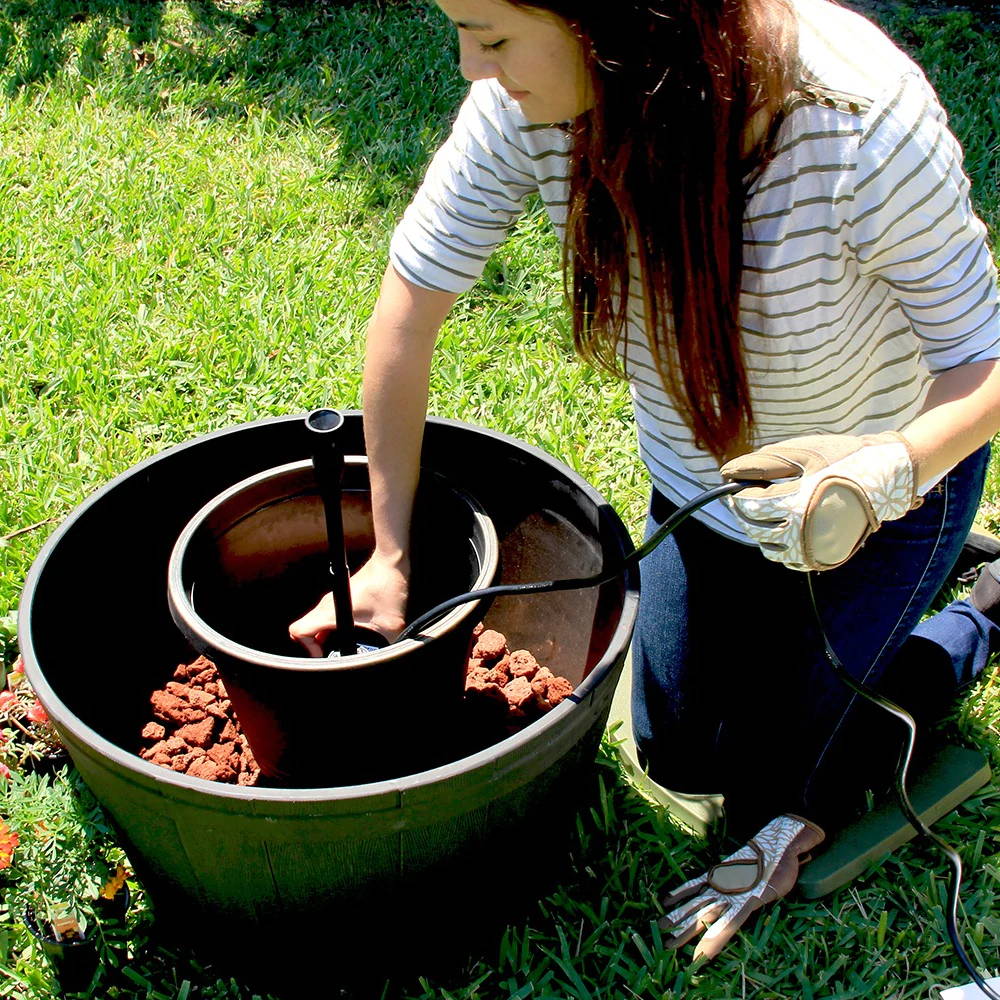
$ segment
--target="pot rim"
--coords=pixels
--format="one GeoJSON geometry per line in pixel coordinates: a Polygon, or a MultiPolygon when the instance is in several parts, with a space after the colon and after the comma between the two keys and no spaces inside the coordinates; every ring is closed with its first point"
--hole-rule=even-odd
{"type": "MultiPolygon", "coordinates": [[[[211,499],[188,521],[177,538],[168,561],[167,594],[172,615],[183,622],[184,628],[231,659],[258,667],[264,666],[278,670],[300,672],[361,670],[391,662],[449,631],[476,612],[482,601],[473,600],[453,609],[422,631],[419,637],[396,641],[372,651],[334,657],[289,656],[272,653],[242,644],[215,629],[194,608],[185,579],[184,562],[191,542],[213,512],[227,501],[262,482],[306,470],[312,466],[311,460],[307,459],[269,468],[237,482],[211,499]]],[[[499,564],[499,542],[493,522],[477,499],[432,469],[422,468],[421,475],[430,475],[463,499],[471,508],[474,522],[483,537],[482,565],[470,591],[482,589],[492,583],[499,564]]],[[[345,464],[368,467],[367,455],[347,455],[345,464]]]]}
{"type": "MultiPolygon", "coordinates": [[[[144,475],[152,464],[212,439],[247,431],[251,427],[282,423],[300,424],[305,414],[297,413],[224,427],[172,446],[137,463],[91,494],[52,532],[29,569],[18,610],[18,638],[28,680],[56,726],[72,734],[76,742],[130,773],[137,784],[170,785],[194,799],[223,799],[294,805],[301,803],[374,800],[451,780],[455,775],[487,765],[494,759],[545,738],[548,730],[579,705],[591,701],[596,689],[626,650],[639,605],[639,574],[637,566],[630,566],[624,577],[622,610],[606,651],[569,698],[519,732],[482,750],[439,767],[396,778],[363,784],[302,788],[271,788],[231,785],[165,770],[116,745],[79,718],[56,694],[38,664],[30,624],[30,611],[41,575],[52,552],[81,517],[127,478],[144,475]]],[[[504,433],[455,419],[428,416],[427,424],[475,432],[513,446],[554,468],[594,503],[600,518],[609,519],[612,531],[622,544],[622,557],[634,551],[634,543],[619,516],[604,497],[573,469],[540,448],[504,433]]],[[[359,410],[340,410],[346,417],[360,417],[359,410]]]]}

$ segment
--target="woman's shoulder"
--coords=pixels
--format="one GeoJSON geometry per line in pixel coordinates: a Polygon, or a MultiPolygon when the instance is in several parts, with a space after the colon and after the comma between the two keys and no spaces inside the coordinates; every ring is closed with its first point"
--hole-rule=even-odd
{"type": "Polygon", "coordinates": [[[792,96],[792,102],[814,103],[854,114],[866,114],[874,110],[876,116],[899,99],[900,92],[914,89],[931,92],[921,69],[878,27],[860,14],[826,0],[793,0],[798,24],[800,72],[799,86],[792,96]]]}

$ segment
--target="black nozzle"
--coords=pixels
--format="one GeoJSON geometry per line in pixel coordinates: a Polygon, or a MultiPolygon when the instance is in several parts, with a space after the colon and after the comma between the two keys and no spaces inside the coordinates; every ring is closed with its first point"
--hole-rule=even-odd
{"type": "Polygon", "coordinates": [[[305,417],[306,426],[313,436],[313,451],[312,458],[318,489],[324,508],[327,532],[330,584],[337,620],[336,643],[339,655],[354,655],[357,651],[350,586],[350,577],[345,548],[341,500],[344,455],[339,438],[344,422],[343,414],[331,409],[316,409],[305,417]]]}

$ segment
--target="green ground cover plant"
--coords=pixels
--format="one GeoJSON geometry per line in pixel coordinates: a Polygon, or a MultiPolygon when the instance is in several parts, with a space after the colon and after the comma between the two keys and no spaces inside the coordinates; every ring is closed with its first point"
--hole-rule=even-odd
{"type": "MultiPolygon", "coordinates": [[[[53,527],[102,484],[151,454],[216,427],[323,406],[359,407],[364,327],[385,262],[389,235],[463,94],[450,28],[433,7],[413,0],[357,5],[225,0],[10,0],[0,7],[0,647],[5,673],[18,655],[13,616],[26,572],[53,527]]],[[[414,1000],[708,998],[925,998],[934,985],[966,981],[946,944],[941,913],[945,868],[934,851],[918,843],[901,849],[856,883],[825,899],[770,908],[715,962],[698,970],[664,948],[656,923],[658,890],[714,860],[714,848],[690,837],[628,788],[607,746],[600,759],[601,793],[578,817],[569,873],[561,885],[461,970],[394,983],[386,992],[414,1000]]],[[[431,384],[430,412],[496,428],[540,446],[570,464],[606,495],[637,535],[648,485],[638,459],[627,390],[574,360],[561,296],[557,249],[541,213],[530,212],[443,329],[431,384]]],[[[930,19],[898,9],[886,25],[932,76],[964,148],[976,203],[997,244],[1000,226],[1000,111],[997,106],[1000,36],[960,12],[930,19]]],[[[128,951],[94,996],[162,1000],[249,1000],[264,993],[160,942],[139,884],[134,883],[128,951]]],[[[942,835],[963,848],[969,875],[962,906],[968,947],[981,967],[995,973],[1000,925],[1000,792],[989,786],[939,825],[942,835]]],[[[0,905],[0,997],[39,1000],[56,994],[17,912],[0,905]]],[[[991,677],[956,708],[956,726],[1000,768],[1000,693],[991,677]]],[[[1000,483],[995,462],[982,509],[986,523],[1000,527],[1000,483]]],[[[95,606],[91,641],[102,641],[107,628],[95,606]]]]}

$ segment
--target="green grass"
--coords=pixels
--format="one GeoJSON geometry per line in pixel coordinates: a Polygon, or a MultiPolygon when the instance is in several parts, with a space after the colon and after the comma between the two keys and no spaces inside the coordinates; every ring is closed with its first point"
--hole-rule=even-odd
{"type": "MultiPolygon", "coordinates": [[[[454,41],[442,17],[415,3],[286,5],[248,0],[148,3],[131,0],[9,0],[0,9],[0,536],[0,604],[4,657],[13,659],[10,625],[25,574],[55,523],[116,474],[169,445],[222,426],[325,405],[358,406],[364,327],[385,262],[388,237],[464,89],[454,67],[454,41]]],[[[715,860],[712,849],[686,836],[629,790],[607,758],[602,761],[605,795],[579,817],[570,877],[479,961],[442,979],[416,979],[399,987],[408,999],[743,997],[926,997],[932,983],[964,981],[941,934],[941,861],[921,845],[903,848],[860,882],[826,900],[773,906],[714,963],[697,971],[663,948],[656,925],[656,891],[715,860]]],[[[492,262],[482,285],[463,299],[442,333],[431,386],[430,411],[505,430],[560,457],[603,491],[634,530],[640,526],[647,481],[637,458],[627,391],[572,360],[552,235],[535,212],[492,262]]],[[[976,204],[995,234],[1000,226],[997,88],[1000,39],[971,31],[961,14],[927,23],[903,12],[893,28],[929,70],[967,153],[976,204]]],[[[939,825],[944,836],[965,849],[969,876],[964,905],[967,931],[987,968],[996,965],[1000,800],[990,788],[939,825]]],[[[140,891],[133,921],[134,954],[108,997],[252,998],[253,990],[156,944],[140,891]]],[[[52,984],[8,914],[0,926],[0,995],[32,1000],[52,996],[52,984]]],[[[1000,697],[991,679],[959,709],[962,730],[1000,765],[1000,697]]],[[[983,513],[997,527],[999,483],[994,465],[983,513]]]]}

